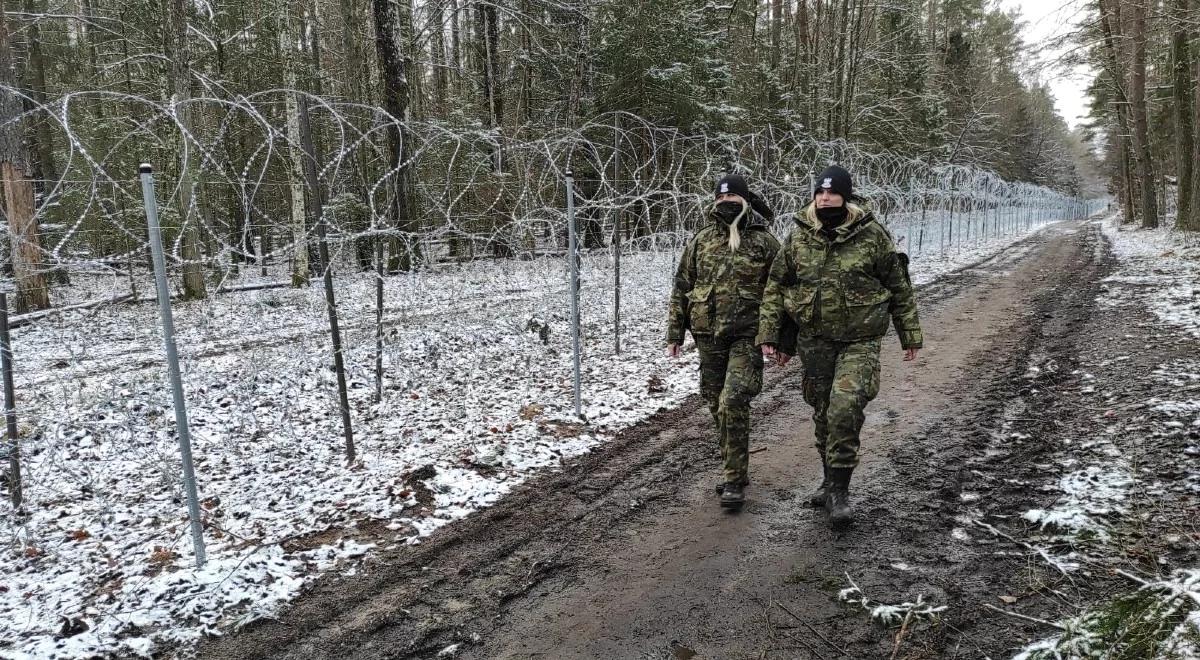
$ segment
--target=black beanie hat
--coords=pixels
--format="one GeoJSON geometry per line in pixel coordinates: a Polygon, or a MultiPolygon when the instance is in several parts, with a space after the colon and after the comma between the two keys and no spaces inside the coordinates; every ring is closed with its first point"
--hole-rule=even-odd
{"type": "Polygon", "coordinates": [[[727,174],[719,180],[716,187],[715,196],[719,196],[723,194],[735,194],[740,196],[748,202],[753,199],[746,181],[742,176],[734,174],[727,174]]]}
{"type": "Polygon", "coordinates": [[[847,170],[835,165],[830,165],[818,177],[813,193],[814,198],[823,189],[841,195],[847,203],[853,198],[853,191],[851,175],[847,170]]]}

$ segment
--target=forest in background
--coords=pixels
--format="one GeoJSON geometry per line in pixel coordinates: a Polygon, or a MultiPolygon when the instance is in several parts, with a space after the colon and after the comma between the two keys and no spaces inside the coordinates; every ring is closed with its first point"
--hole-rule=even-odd
{"type": "Polygon", "coordinates": [[[1123,2],[1115,0],[1096,0],[1076,36],[1080,48],[1071,57],[1085,59],[1098,74],[1089,92],[1092,101],[1090,130],[1095,135],[1105,162],[1104,171],[1121,204],[1124,219],[1150,229],[1171,222],[1181,230],[1200,231],[1200,208],[1193,201],[1200,197],[1200,170],[1195,166],[1200,156],[1200,43],[1197,38],[1200,27],[1200,3],[1190,0],[1123,2]]]}
{"type": "MultiPolygon", "coordinates": [[[[459,259],[477,255],[472,237],[536,212],[529,199],[558,193],[561,176],[545,177],[547,161],[564,153],[585,201],[644,181],[638,169],[665,159],[674,170],[648,178],[692,196],[706,195],[704,175],[729,168],[793,187],[822,160],[838,160],[840,145],[904,161],[905,177],[920,168],[969,167],[1079,197],[1096,197],[1094,153],[1130,217],[1151,226],[1177,198],[1183,227],[1196,226],[1190,192],[1200,181],[1190,166],[1196,150],[1196,8],[1188,0],[1143,4],[1102,0],[1087,6],[1068,58],[1085,59],[1101,73],[1092,89],[1094,123],[1073,133],[1056,112],[1049,85],[1034,82],[1033,51],[1051,44],[1024,44],[1019,16],[982,0],[822,0],[583,2],[572,0],[286,0],[275,2],[7,1],[0,17],[0,151],[11,256],[24,310],[49,306],[43,272],[65,261],[63,235],[86,242],[76,259],[129,261],[146,240],[132,173],[147,160],[166,181],[163,222],[189,298],[205,296],[205,272],[215,261],[244,263],[279,252],[288,254],[294,284],[305,284],[316,267],[308,234],[321,218],[345,232],[372,232],[387,245],[390,270],[406,270],[423,261],[412,240],[444,218],[455,220],[446,251],[459,259]],[[819,148],[790,149],[782,144],[811,139],[819,148]],[[588,190],[588,181],[604,176],[603,190],[588,190]],[[719,144],[695,148],[695,135],[719,144]]],[[[494,256],[512,255],[512,242],[490,241],[483,249],[494,256]]],[[[648,191],[639,195],[643,217],[659,213],[648,191]]],[[[592,247],[610,242],[597,231],[584,232],[592,247]]],[[[358,248],[360,265],[370,262],[371,247],[358,248]]],[[[956,193],[940,203],[956,209],[956,193]]]]}

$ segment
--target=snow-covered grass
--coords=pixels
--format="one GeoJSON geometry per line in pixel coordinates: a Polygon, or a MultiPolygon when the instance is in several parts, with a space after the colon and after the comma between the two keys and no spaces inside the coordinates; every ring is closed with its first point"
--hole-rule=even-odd
{"type": "MultiPolygon", "coordinates": [[[[194,569],[156,307],[153,302],[65,312],[13,333],[26,502],[20,513],[0,504],[0,641],[0,656],[18,658],[144,655],[170,645],[185,649],[196,640],[275,613],[324,571],[355,571],[355,560],[382,545],[418,543],[435,530],[492,503],[539,471],[591,450],[620,430],[680,403],[696,391],[696,352],[674,361],[662,356],[664,312],[676,254],[648,252],[622,259],[621,355],[613,355],[613,262],[606,254],[583,260],[583,420],[573,417],[566,268],[559,259],[475,263],[386,278],[383,400],[374,403],[374,279],[368,274],[339,273],[337,287],[350,385],[350,410],[358,459],[347,466],[321,287],[235,292],[174,306],[209,561],[203,570],[194,569]]],[[[921,282],[985,257],[1020,238],[1003,236],[913,259],[913,279],[921,282]]],[[[76,276],[76,301],[126,292],[128,279],[76,276]]]]}
{"type": "Polygon", "coordinates": [[[1141,658],[1170,658],[1178,660],[1192,660],[1200,657],[1200,570],[1180,570],[1160,580],[1145,581],[1135,578],[1141,586],[1131,594],[1111,600],[1070,619],[1058,623],[1060,634],[1028,645],[1015,656],[1013,660],[1054,660],[1080,658],[1110,658],[1114,660],[1141,658]]]}
{"type": "Polygon", "coordinates": [[[1104,231],[1123,266],[1119,272],[1106,280],[1120,286],[1136,288],[1150,310],[1164,322],[1182,328],[1194,337],[1200,338],[1200,237],[1192,236],[1166,228],[1154,230],[1142,230],[1132,226],[1118,224],[1118,217],[1110,217],[1103,224],[1104,231]]]}

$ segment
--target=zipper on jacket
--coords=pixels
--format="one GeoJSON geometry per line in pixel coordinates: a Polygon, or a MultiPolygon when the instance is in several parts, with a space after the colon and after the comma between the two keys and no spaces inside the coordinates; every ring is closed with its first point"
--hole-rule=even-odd
{"type": "Polygon", "coordinates": [[[819,325],[821,321],[821,299],[824,286],[826,269],[833,246],[832,241],[826,245],[825,253],[819,275],[819,282],[813,303],[814,307],[813,325],[818,327],[819,334],[819,325]]]}

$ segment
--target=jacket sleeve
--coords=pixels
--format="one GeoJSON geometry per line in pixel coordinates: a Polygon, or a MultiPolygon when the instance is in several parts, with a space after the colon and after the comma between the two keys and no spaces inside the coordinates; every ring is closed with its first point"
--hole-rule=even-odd
{"type": "Polygon", "coordinates": [[[770,344],[788,355],[794,355],[798,328],[785,310],[783,298],[783,287],[795,280],[794,268],[788,248],[790,237],[782,248],[777,251],[772,261],[768,274],[759,313],[759,330],[755,341],[756,345],[770,344]]]}
{"type": "Polygon", "coordinates": [[[903,349],[921,348],[923,344],[923,336],[920,325],[916,301],[908,269],[908,256],[896,250],[891,238],[885,235],[881,238],[883,245],[875,266],[881,283],[890,291],[889,312],[903,349]]]}
{"type": "Polygon", "coordinates": [[[668,311],[666,339],[666,344],[682,344],[685,332],[689,325],[689,302],[687,296],[694,286],[696,277],[695,262],[695,238],[693,237],[686,245],[679,262],[674,280],[668,311]]]}

